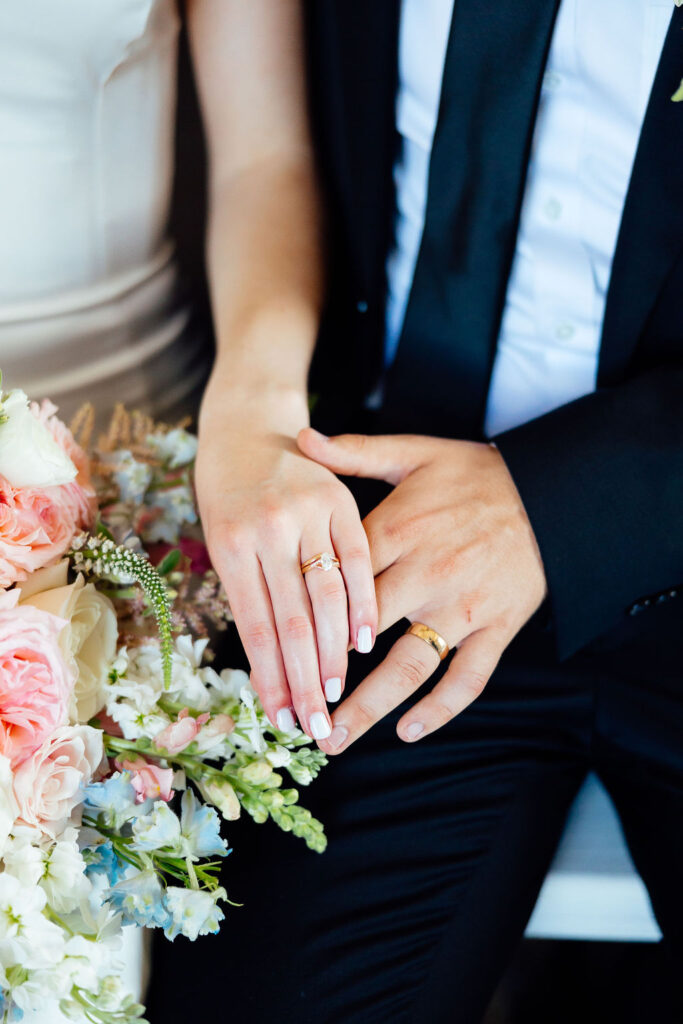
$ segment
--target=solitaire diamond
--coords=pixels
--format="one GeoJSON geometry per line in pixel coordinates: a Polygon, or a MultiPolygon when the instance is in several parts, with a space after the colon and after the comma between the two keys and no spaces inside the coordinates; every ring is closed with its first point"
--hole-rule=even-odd
{"type": "Polygon", "coordinates": [[[326,572],[331,570],[335,566],[335,561],[332,555],[328,552],[321,554],[319,562],[321,569],[326,572]]]}

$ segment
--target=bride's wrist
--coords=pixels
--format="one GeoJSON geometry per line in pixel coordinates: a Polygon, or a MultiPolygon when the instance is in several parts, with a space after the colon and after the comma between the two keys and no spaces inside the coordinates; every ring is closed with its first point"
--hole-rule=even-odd
{"type": "Polygon", "coordinates": [[[233,429],[239,432],[250,431],[272,431],[294,437],[310,423],[308,397],[306,389],[266,379],[259,380],[237,379],[232,374],[213,373],[207,387],[202,404],[199,420],[200,435],[209,430],[220,429],[222,433],[233,429]]]}

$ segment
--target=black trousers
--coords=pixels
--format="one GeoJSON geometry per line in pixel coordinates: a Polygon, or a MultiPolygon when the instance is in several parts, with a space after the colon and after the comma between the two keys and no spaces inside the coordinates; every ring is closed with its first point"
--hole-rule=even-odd
{"type": "MultiPolygon", "coordinates": [[[[240,822],[226,830],[235,849],[225,866],[225,881],[230,897],[244,906],[230,910],[221,935],[197,941],[157,942],[149,1011],[152,1024],[191,1020],[335,1024],[342,1021],[360,1024],[476,1024],[528,918],[562,830],[568,808],[588,769],[596,769],[616,803],[632,855],[648,888],[666,941],[678,959],[683,952],[683,656],[675,612],[665,606],[641,623],[560,665],[555,661],[550,633],[533,621],[514,642],[483,695],[453,723],[412,746],[403,745],[394,732],[400,709],[330,765],[303,798],[328,827],[329,849],[323,856],[310,853],[299,841],[271,826],[240,822]]],[[[354,655],[352,673],[359,679],[401,630],[381,638],[372,656],[354,655]]]]}

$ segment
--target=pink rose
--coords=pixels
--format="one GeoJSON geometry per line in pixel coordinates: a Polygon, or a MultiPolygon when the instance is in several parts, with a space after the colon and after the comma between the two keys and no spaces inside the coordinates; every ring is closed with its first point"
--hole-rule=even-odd
{"type": "Polygon", "coordinates": [[[0,593],[0,751],[15,767],[37,750],[56,728],[66,722],[70,697],[75,681],[57,642],[65,621],[49,613],[30,606],[14,606],[19,592],[0,593]]]}
{"type": "Polygon", "coordinates": [[[72,483],[62,485],[60,489],[63,493],[65,503],[70,505],[75,519],[82,529],[93,526],[97,510],[96,493],[91,480],[89,460],[82,448],[77,444],[70,430],[57,416],[57,407],[46,399],[39,405],[32,403],[32,411],[48,430],[54,439],[74,465],[79,473],[72,483]]]}
{"type": "Polygon", "coordinates": [[[25,580],[30,573],[56,560],[68,549],[77,531],[91,527],[96,513],[96,498],[89,474],[87,458],[65,426],[54,415],[55,407],[47,402],[40,407],[32,405],[32,412],[44,425],[78,470],[78,476],[71,482],[55,486],[16,488],[0,475],[0,587],[8,587],[16,582],[25,580]]]}
{"type": "Polygon", "coordinates": [[[143,757],[138,757],[133,760],[116,761],[116,765],[119,770],[129,770],[132,774],[131,782],[136,792],[136,803],[142,803],[147,799],[170,801],[173,794],[172,785],[174,773],[172,769],[164,769],[157,765],[146,762],[143,757]]]}
{"type": "Polygon", "coordinates": [[[88,726],[62,726],[32,755],[16,769],[14,777],[14,792],[19,808],[19,823],[39,827],[47,834],[54,837],[62,832],[74,808],[82,802],[84,790],[102,763],[104,754],[102,732],[88,726]]]}
{"type": "Polygon", "coordinates": [[[190,716],[187,707],[179,713],[177,721],[170,724],[155,737],[154,744],[158,749],[166,751],[170,754],[179,753],[195,740],[202,726],[209,720],[210,715],[206,713],[195,718],[190,716]]]}

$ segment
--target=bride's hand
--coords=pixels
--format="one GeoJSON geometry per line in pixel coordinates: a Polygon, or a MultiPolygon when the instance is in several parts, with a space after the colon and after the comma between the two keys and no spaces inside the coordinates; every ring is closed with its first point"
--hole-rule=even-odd
{"type": "Polygon", "coordinates": [[[234,618],[251,666],[253,684],[272,723],[285,732],[294,727],[294,713],[304,731],[317,740],[328,736],[331,728],[326,702],[338,700],[344,687],[349,642],[360,651],[370,651],[377,629],[377,603],[367,540],[353,495],[330,470],[301,455],[294,438],[308,419],[305,397],[288,394],[222,395],[215,381],[208,389],[202,409],[196,479],[200,511],[212,561],[226,589],[234,618]],[[302,576],[301,563],[322,552],[336,554],[342,569],[314,570],[302,576]]]}

